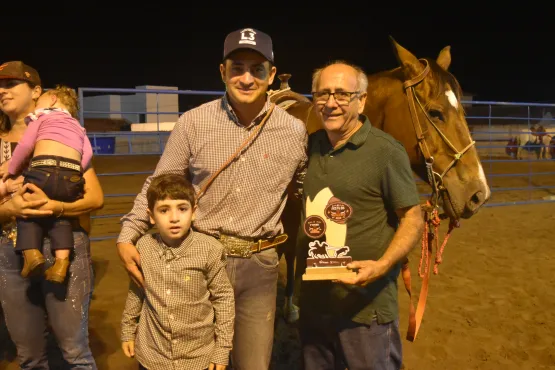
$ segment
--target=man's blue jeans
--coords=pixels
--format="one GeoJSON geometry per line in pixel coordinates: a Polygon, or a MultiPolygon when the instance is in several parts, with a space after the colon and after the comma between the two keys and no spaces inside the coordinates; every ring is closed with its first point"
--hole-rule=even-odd
{"type": "MultiPolygon", "coordinates": [[[[88,330],[89,307],[93,288],[93,275],[89,239],[85,232],[74,232],[74,250],[70,257],[69,277],[66,284],[58,284],[47,281],[42,277],[35,279],[23,278],[19,275],[23,264],[23,257],[14,250],[13,243],[4,237],[0,237],[0,299],[10,337],[17,347],[17,357],[22,370],[48,370],[47,337],[48,325],[51,329],[69,369],[97,369],[93,356],[89,347],[88,330]]],[[[45,268],[50,267],[54,261],[48,239],[44,241],[45,268]]]]}
{"type": "Polygon", "coordinates": [[[253,254],[251,258],[227,257],[227,274],[234,289],[235,301],[235,320],[233,346],[231,354],[231,364],[230,369],[237,370],[268,370],[272,353],[278,277],[279,261],[277,251],[274,248],[253,254]]]}
{"type": "Polygon", "coordinates": [[[302,353],[305,370],[342,370],[346,368],[350,370],[399,370],[402,363],[402,345],[398,325],[398,320],[389,323],[379,324],[375,320],[369,325],[360,324],[346,319],[336,318],[321,314],[308,312],[301,307],[300,323],[300,333],[302,345],[302,353]]]}

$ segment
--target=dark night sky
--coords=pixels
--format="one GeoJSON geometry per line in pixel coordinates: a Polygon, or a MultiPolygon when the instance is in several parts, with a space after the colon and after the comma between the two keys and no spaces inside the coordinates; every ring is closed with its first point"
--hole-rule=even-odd
{"type": "MultiPolygon", "coordinates": [[[[365,11],[360,7],[336,2],[334,7],[320,7],[318,11],[294,12],[290,6],[231,11],[217,4],[209,11],[195,11],[166,6],[118,11],[99,7],[79,10],[54,18],[33,16],[25,23],[5,25],[0,51],[0,61],[22,60],[38,69],[46,87],[65,82],[73,87],[99,87],[130,88],[142,84],[176,86],[180,89],[203,90],[223,90],[218,69],[225,36],[230,31],[245,27],[259,28],[273,37],[278,73],[292,73],[292,88],[303,93],[310,92],[310,77],[312,70],[332,59],[345,59],[358,64],[370,73],[398,66],[387,36],[392,35],[398,42],[419,57],[435,57],[444,46],[451,45],[452,59],[451,69],[465,92],[476,94],[477,100],[555,102],[555,77],[553,73],[555,62],[555,28],[552,20],[538,9],[528,16],[523,9],[510,9],[506,2],[499,11],[491,12],[469,6],[454,17],[447,8],[444,13],[422,15],[413,8],[365,11]],[[42,26],[36,26],[40,19],[42,26]]],[[[278,88],[278,78],[271,88],[278,88]]],[[[265,3],[247,4],[260,7],[265,3]]]]}

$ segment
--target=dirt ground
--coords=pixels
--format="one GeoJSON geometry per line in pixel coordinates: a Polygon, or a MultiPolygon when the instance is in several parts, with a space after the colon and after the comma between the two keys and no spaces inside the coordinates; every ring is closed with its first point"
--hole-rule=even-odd
{"type": "MultiPolygon", "coordinates": [[[[485,207],[471,219],[462,221],[460,228],[455,230],[446,247],[438,275],[432,275],[427,305],[422,326],[415,342],[403,341],[405,370],[530,369],[555,369],[555,277],[553,268],[555,261],[552,227],[555,223],[555,203],[538,204],[485,207]]],[[[124,357],[120,349],[119,336],[119,322],[124,303],[128,278],[120,263],[113,239],[91,242],[95,274],[95,289],[90,311],[90,341],[99,369],[127,370],[137,368],[137,363],[124,357]]],[[[279,287],[278,313],[272,369],[300,369],[299,344],[295,327],[287,326],[280,316],[283,299],[285,263],[282,259],[279,287]]],[[[95,166],[99,174],[118,172],[152,171],[158,158],[141,156],[102,157],[95,157],[95,166]]],[[[105,194],[135,194],[140,190],[146,175],[100,176],[105,194]]],[[[515,163],[485,163],[486,174],[555,172],[555,162],[515,163]]],[[[517,178],[494,177],[489,181],[492,188],[498,188],[555,185],[555,176],[551,174],[517,178]]],[[[528,192],[516,191],[495,192],[490,203],[525,201],[555,194],[555,189],[528,192]]],[[[4,328],[0,324],[0,369],[13,370],[18,368],[15,358],[15,351],[4,328]]],[[[133,197],[106,197],[105,207],[97,215],[122,214],[131,209],[133,197]]],[[[119,232],[118,217],[94,219],[92,237],[114,235],[119,232]]],[[[406,334],[408,311],[408,298],[402,283],[399,279],[400,314],[402,337],[406,334]]],[[[421,283],[416,273],[421,249],[416,247],[411,256],[414,289],[418,292],[421,283]]],[[[445,231],[445,224],[441,233],[442,238],[445,231]]]]}

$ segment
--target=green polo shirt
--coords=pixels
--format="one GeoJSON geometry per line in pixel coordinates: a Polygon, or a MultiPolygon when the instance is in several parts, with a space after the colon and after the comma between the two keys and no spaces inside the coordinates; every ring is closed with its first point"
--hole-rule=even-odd
{"type": "MultiPolygon", "coordinates": [[[[303,212],[298,241],[297,259],[299,275],[304,273],[309,252],[321,251],[324,245],[328,256],[333,257],[336,252],[350,257],[354,260],[378,260],[388,248],[399,222],[394,210],[419,204],[420,200],[407,153],[403,145],[390,135],[372,126],[367,117],[362,115],[363,126],[353,134],[345,144],[335,149],[331,145],[325,131],[320,129],[309,137],[309,163],[304,185],[303,212]]],[[[366,287],[348,286],[327,281],[301,281],[300,305],[304,310],[326,314],[340,315],[357,322],[369,324],[375,317],[382,324],[398,318],[397,279],[402,265],[398,264],[385,276],[366,287]]]]}

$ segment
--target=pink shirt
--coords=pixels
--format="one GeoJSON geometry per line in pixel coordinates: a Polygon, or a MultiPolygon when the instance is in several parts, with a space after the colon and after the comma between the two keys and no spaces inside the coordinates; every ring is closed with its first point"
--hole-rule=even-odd
{"type": "MultiPolygon", "coordinates": [[[[76,119],[75,119],[65,110],[56,108],[52,109],[37,110],[34,114],[27,115],[26,120],[28,126],[23,137],[18,144],[13,152],[8,171],[12,176],[21,173],[21,168],[33,154],[36,143],[40,140],[54,140],[70,147],[78,151],[81,155],[81,166],[84,171],[90,163],[93,154],[91,145],[85,130],[76,119]]],[[[50,154],[63,157],[62,153],[52,153],[50,154]]]]}

